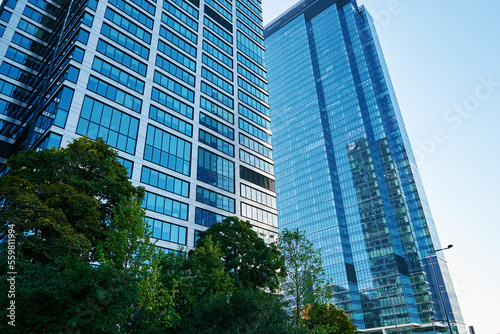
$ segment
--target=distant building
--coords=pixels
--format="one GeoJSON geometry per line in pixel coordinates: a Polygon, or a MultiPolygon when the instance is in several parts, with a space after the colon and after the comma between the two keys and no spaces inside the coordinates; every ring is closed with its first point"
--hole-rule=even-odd
{"type": "Polygon", "coordinates": [[[441,248],[401,114],[371,17],[363,7],[358,7],[355,0],[302,0],[265,27],[266,63],[268,71],[278,205],[280,228],[305,230],[309,238],[322,251],[325,270],[335,287],[335,302],[347,311],[360,330],[367,333],[411,333],[434,332],[430,318],[440,319],[435,330],[446,331],[445,311],[448,315],[455,332],[464,333],[466,329],[443,254],[435,251],[441,248]],[[433,271],[429,265],[429,252],[432,256],[438,282],[434,281],[433,271]],[[436,287],[441,287],[444,300],[444,308],[436,287]]]}
{"type": "Polygon", "coordinates": [[[177,250],[179,245],[194,246],[196,231],[205,229],[226,216],[236,216],[250,220],[258,234],[268,241],[275,241],[278,232],[266,73],[264,66],[264,46],[261,3],[257,0],[17,0],[5,0],[0,9],[0,168],[9,156],[21,150],[63,146],[78,136],[101,137],[118,152],[122,162],[129,170],[132,183],[146,187],[146,199],[144,203],[154,236],[162,248],[177,250]]]}

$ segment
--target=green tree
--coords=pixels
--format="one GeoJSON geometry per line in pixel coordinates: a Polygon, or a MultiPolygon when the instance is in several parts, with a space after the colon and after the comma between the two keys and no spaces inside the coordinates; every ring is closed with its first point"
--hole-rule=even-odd
{"type": "MultiPolygon", "coordinates": [[[[127,171],[117,159],[117,154],[101,140],[93,141],[86,138],[80,138],[70,143],[67,148],[36,151],[30,150],[19,153],[8,160],[9,174],[0,178],[0,195],[7,199],[7,204],[0,209],[0,220],[14,224],[18,249],[26,259],[37,262],[50,263],[59,257],[68,255],[89,262],[113,261],[117,266],[125,266],[126,258],[133,258],[132,249],[142,250],[141,243],[145,245],[149,242],[143,238],[147,233],[144,222],[140,219],[142,214],[137,208],[144,196],[144,189],[135,187],[129,182],[127,171]],[[122,224],[113,216],[125,210],[134,211],[127,206],[134,206],[136,219],[130,219],[126,224],[122,224]],[[128,242],[121,242],[126,234],[128,242]]],[[[1,226],[0,235],[5,236],[6,226],[1,226]]]]}
{"type": "Polygon", "coordinates": [[[234,282],[225,268],[222,261],[222,254],[219,246],[214,244],[209,236],[206,240],[204,246],[198,246],[189,253],[188,257],[184,252],[170,253],[164,256],[161,261],[161,280],[164,286],[169,290],[175,290],[174,304],[176,309],[176,313],[182,317],[176,320],[174,332],[192,322],[193,310],[200,305],[208,302],[215,296],[221,295],[224,296],[231,294],[234,289],[234,282]]]}
{"type": "MultiPolygon", "coordinates": [[[[0,197],[4,198],[4,205],[0,207],[0,220],[4,222],[0,228],[0,260],[2,268],[7,268],[7,230],[15,231],[16,261],[9,270],[18,272],[16,288],[17,317],[16,332],[31,333],[117,333],[135,322],[152,319],[163,326],[168,326],[175,317],[171,290],[167,290],[158,282],[158,271],[152,256],[156,249],[150,241],[141,205],[144,195],[144,189],[134,187],[128,179],[128,172],[117,159],[117,153],[101,140],[94,141],[80,137],[65,148],[21,152],[9,159],[7,164],[10,169],[7,175],[0,177],[0,197]],[[141,318],[136,314],[147,314],[141,318]]],[[[5,319],[7,296],[3,293],[0,298],[1,308],[0,315],[5,319]]],[[[5,284],[6,274],[2,273],[0,280],[5,284]]]]}
{"type": "Polygon", "coordinates": [[[312,304],[308,304],[302,311],[302,322],[310,334],[354,334],[358,333],[357,329],[350,320],[348,315],[340,308],[338,308],[331,303],[316,303],[312,304]]]}
{"type": "MultiPolygon", "coordinates": [[[[5,298],[2,293],[2,321],[0,325],[0,333],[14,333],[121,333],[118,325],[128,318],[130,305],[134,303],[138,292],[133,277],[120,270],[106,265],[95,267],[73,259],[58,259],[57,263],[31,263],[22,259],[17,268],[15,305],[16,309],[15,327],[9,326],[4,319],[8,319],[4,313],[5,298]]],[[[5,277],[1,277],[1,291],[7,291],[5,285],[5,277]]]]}
{"type": "Polygon", "coordinates": [[[228,217],[221,223],[217,223],[207,230],[199,233],[198,245],[203,246],[207,237],[211,236],[213,242],[220,245],[223,256],[222,256],[225,268],[234,279],[237,286],[243,288],[268,288],[271,290],[276,290],[280,288],[280,280],[286,276],[284,268],[284,261],[276,244],[274,243],[268,245],[257,234],[252,228],[250,222],[241,220],[236,217],[228,217]]]}
{"type": "Polygon", "coordinates": [[[283,283],[283,289],[287,295],[292,297],[293,306],[294,322],[297,327],[300,325],[300,315],[304,305],[324,301],[331,298],[332,292],[327,280],[326,280],[320,252],[314,249],[313,245],[307,238],[304,232],[297,230],[292,231],[285,229],[280,235],[280,249],[284,258],[286,268],[287,276],[283,283]]]}
{"type": "Polygon", "coordinates": [[[228,334],[296,334],[307,333],[303,329],[295,328],[292,324],[290,317],[285,309],[285,304],[282,296],[266,293],[258,289],[242,289],[238,288],[229,295],[220,294],[214,296],[205,303],[198,304],[193,310],[193,314],[189,321],[180,333],[228,334]]]}

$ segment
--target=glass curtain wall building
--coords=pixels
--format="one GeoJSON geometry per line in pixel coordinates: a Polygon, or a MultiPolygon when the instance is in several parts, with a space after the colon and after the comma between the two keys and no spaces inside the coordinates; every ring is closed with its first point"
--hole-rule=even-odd
{"type": "Polygon", "coordinates": [[[309,238],[322,253],[325,270],[335,289],[334,302],[346,310],[362,332],[379,333],[402,333],[433,332],[433,324],[438,331],[446,331],[446,313],[455,331],[465,332],[465,326],[442,252],[434,253],[441,248],[394,91],[370,15],[353,0],[303,0],[265,27],[266,63],[268,72],[279,216],[280,228],[305,230],[309,238]],[[429,254],[432,259],[438,283],[434,279],[429,254]],[[442,289],[443,304],[437,289],[442,289]]]}
{"type": "Polygon", "coordinates": [[[271,242],[278,236],[266,70],[264,66],[264,43],[260,0],[6,0],[0,9],[0,164],[20,150],[63,146],[75,138],[85,135],[93,139],[101,137],[118,152],[121,160],[128,169],[132,183],[146,187],[145,207],[152,232],[160,247],[175,250],[181,245],[193,246],[197,230],[202,230],[227,216],[237,216],[251,221],[259,235],[271,242]]]}

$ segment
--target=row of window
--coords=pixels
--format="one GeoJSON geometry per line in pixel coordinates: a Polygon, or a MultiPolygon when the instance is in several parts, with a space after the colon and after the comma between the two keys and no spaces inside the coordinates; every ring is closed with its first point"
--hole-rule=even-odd
{"type": "Polygon", "coordinates": [[[157,239],[180,244],[182,245],[186,245],[187,239],[187,228],[155,219],[147,218],[146,220],[150,227],[150,231],[152,232],[152,237],[157,239]]]}
{"type": "Polygon", "coordinates": [[[249,68],[254,72],[259,75],[263,78],[265,79],[266,78],[266,74],[265,70],[261,67],[257,65],[245,57],[240,53],[238,53],[237,58],[239,62],[243,64],[249,68]]]}
{"type": "Polygon", "coordinates": [[[234,131],[233,129],[214,119],[208,116],[203,113],[200,113],[200,124],[226,137],[232,140],[234,140],[234,131]]]}
{"type": "Polygon", "coordinates": [[[179,96],[182,97],[191,102],[194,102],[194,92],[173,80],[169,77],[164,75],[156,70],[154,76],[154,82],[160,85],[179,96]]]}
{"type": "Polygon", "coordinates": [[[264,49],[249,38],[245,36],[245,35],[238,31],[237,34],[237,38],[238,44],[237,42],[238,49],[247,55],[260,64],[264,64],[265,55],[264,54],[264,49]]]}
{"type": "MultiPolygon", "coordinates": [[[[32,4],[46,12],[51,13],[55,16],[57,15],[59,7],[57,7],[54,5],[42,0],[29,0],[28,2],[32,4]]],[[[16,1],[15,1],[16,3],[18,2],[16,1]]]]}
{"type": "Polygon", "coordinates": [[[152,43],[151,42],[152,35],[144,29],[142,28],[125,17],[119,14],[113,10],[108,7],[105,13],[105,17],[111,21],[148,44],[152,43]]]}
{"type": "Polygon", "coordinates": [[[275,190],[275,181],[270,178],[252,170],[241,165],[240,166],[240,176],[242,179],[252,183],[259,186],[263,188],[274,192],[275,190]]]}
{"type": "Polygon", "coordinates": [[[208,211],[209,210],[202,209],[197,207],[195,211],[195,223],[203,226],[210,227],[216,223],[220,223],[227,217],[222,215],[208,211]]]}
{"type": "Polygon", "coordinates": [[[192,56],[196,58],[197,51],[196,47],[193,46],[176,35],[169,30],[162,26],[160,28],[160,36],[164,37],[167,40],[180,48],[192,56]]]}
{"type": "Polygon", "coordinates": [[[238,73],[240,74],[258,86],[258,87],[267,91],[267,82],[261,79],[257,76],[240,65],[238,65],[237,68],[238,73]]]}
{"type": "Polygon", "coordinates": [[[14,139],[17,135],[19,132],[20,126],[14,124],[0,119],[0,136],[1,136],[14,139]]]}
{"type": "Polygon", "coordinates": [[[193,87],[195,86],[195,76],[189,73],[173,63],[169,61],[158,55],[157,54],[156,65],[158,66],[169,73],[193,87]]]}
{"type": "MultiPolygon", "coordinates": [[[[254,2],[247,0],[238,0],[238,2],[240,2],[244,4],[250,8],[260,19],[261,20],[257,20],[257,22],[261,22],[262,18],[262,13],[261,6],[260,2],[257,1],[255,4],[254,2]]],[[[238,6],[238,8],[241,8],[241,6],[238,6]]]]}
{"type": "Polygon", "coordinates": [[[209,29],[203,29],[203,36],[222,50],[231,56],[233,55],[233,48],[226,43],[216,35],[208,30],[209,29]]]}
{"type": "Polygon", "coordinates": [[[45,42],[47,42],[51,35],[51,33],[36,26],[28,22],[23,19],[19,20],[18,28],[41,40],[45,42]]]}
{"type": "Polygon", "coordinates": [[[88,84],[87,89],[109,99],[134,111],[140,114],[142,106],[142,101],[139,99],[103,81],[92,76],[90,76],[88,84]]]}
{"type": "Polygon", "coordinates": [[[121,50],[110,44],[102,40],[99,40],[97,46],[97,51],[112,59],[116,61],[122,65],[143,76],[146,76],[147,66],[143,63],[137,60],[121,50]]]}
{"type": "Polygon", "coordinates": [[[180,179],[174,177],[147,167],[143,165],[141,177],[141,182],[170,192],[184,197],[189,198],[189,183],[180,179]]]}
{"type": "Polygon", "coordinates": [[[230,94],[234,94],[234,89],[233,85],[229,83],[220,77],[203,67],[202,70],[202,77],[206,79],[217,86],[225,91],[230,94]]]}
{"type": "Polygon", "coordinates": [[[202,58],[202,62],[206,65],[215,70],[215,71],[231,81],[233,81],[233,74],[231,70],[229,70],[205,54],[203,52],[202,58]]]}
{"type": "Polygon", "coordinates": [[[163,42],[164,41],[159,40],[158,45],[158,50],[160,51],[167,56],[176,61],[180,64],[184,66],[194,72],[196,68],[196,63],[188,57],[185,56],[172,47],[163,42]]]}
{"type": "Polygon", "coordinates": [[[47,16],[42,14],[37,11],[33,10],[30,6],[26,6],[23,12],[23,15],[28,17],[46,27],[50,29],[52,29],[51,28],[55,21],[47,16]]]}
{"type": "Polygon", "coordinates": [[[271,137],[270,135],[259,128],[255,126],[240,118],[239,121],[239,128],[248,133],[254,136],[259,139],[260,139],[268,143],[271,143],[271,137]]]}
{"type": "Polygon", "coordinates": [[[192,42],[196,44],[197,44],[198,37],[196,33],[188,29],[183,25],[179,23],[164,13],[162,15],[162,22],[164,22],[168,26],[172,28],[183,36],[187,38],[192,42]]]}
{"type": "Polygon", "coordinates": [[[234,145],[231,144],[213,135],[201,129],[199,131],[199,141],[209,146],[218,150],[219,151],[234,157],[234,145]]]}
{"type": "Polygon", "coordinates": [[[251,120],[257,124],[261,125],[262,126],[267,129],[270,129],[270,121],[261,116],[243,105],[239,104],[238,109],[240,114],[251,120]]]}
{"type": "Polygon", "coordinates": [[[149,49],[145,47],[131,38],[122,33],[108,25],[107,23],[103,23],[101,31],[101,34],[107,37],[128,49],[143,58],[148,60],[149,56],[149,49]]]}
{"type": "MultiPolygon", "coordinates": [[[[198,19],[199,15],[197,10],[187,3],[186,1],[182,0],[173,0],[174,3],[179,6],[187,12],[193,17],[196,19],[198,19]]],[[[165,6],[167,6],[169,2],[165,1],[164,2],[164,8],[167,9],[165,6]]]]}
{"type": "Polygon", "coordinates": [[[111,146],[118,149],[133,155],[135,153],[138,130],[139,120],[126,114],[90,97],[86,96],[83,104],[77,129],[77,134],[86,135],[92,139],[102,138],[111,146]]]}
{"type": "Polygon", "coordinates": [[[237,8],[247,15],[248,16],[255,22],[257,22],[256,25],[259,26],[261,25],[262,19],[260,11],[257,11],[258,15],[256,15],[253,11],[249,10],[246,6],[242,5],[241,2],[237,1],[237,8]]]}
{"type": "Polygon", "coordinates": [[[240,78],[238,78],[238,85],[245,90],[251,94],[256,98],[263,102],[268,103],[268,95],[259,89],[255,88],[255,87],[244,80],[240,78]]]}
{"type": "MultiPolygon", "coordinates": [[[[198,23],[194,20],[188,16],[182,11],[173,6],[168,2],[170,1],[164,1],[163,7],[170,13],[179,19],[190,27],[196,31],[198,30],[198,23]]],[[[186,7],[191,8],[190,6],[186,6],[186,7]]]]}
{"type": "Polygon", "coordinates": [[[227,8],[230,12],[232,9],[232,5],[230,1],[226,0],[218,0],[219,2],[223,4],[223,6],[227,8]]]}
{"type": "Polygon", "coordinates": [[[269,116],[269,108],[265,105],[264,105],[259,101],[250,96],[244,92],[240,90],[239,89],[238,95],[239,99],[255,109],[260,112],[267,116],[269,116]]]}
{"type": "Polygon", "coordinates": [[[143,206],[145,209],[163,214],[176,218],[184,220],[188,220],[188,205],[184,203],[168,198],[149,192],[145,192],[145,198],[143,202],[143,206]]]}
{"type": "Polygon", "coordinates": [[[207,0],[204,2],[213,8],[214,8],[216,12],[222,15],[231,22],[232,20],[232,14],[213,0],[207,0]]]}
{"type": "Polygon", "coordinates": [[[225,39],[231,46],[233,42],[233,37],[223,29],[221,28],[212,21],[206,17],[204,17],[204,22],[205,26],[206,26],[216,33],[221,37],[225,39]]]}
{"type": "Polygon", "coordinates": [[[235,176],[234,163],[231,161],[211,152],[200,147],[198,151],[198,160],[197,179],[203,182],[233,193],[235,192],[235,176]]]}
{"type": "Polygon", "coordinates": [[[201,91],[207,95],[213,98],[231,109],[233,109],[234,105],[234,100],[225,94],[214,88],[202,81],[201,84],[201,91]]]}
{"type": "Polygon", "coordinates": [[[228,122],[229,123],[234,124],[234,115],[230,112],[226,110],[202,96],[200,98],[200,107],[209,112],[228,122]]]}
{"type": "Polygon", "coordinates": [[[20,69],[4,61],[0,66],[0,74],[2,74],[20,82],[24,84],[28,84],[30,81],[34,76],[34,75],[26,71],[20,69]]]}
{"type": "Polygon", "coordinates": [[[259,169],[272,175],[274,174],[274,166],[268,162],[262,159],[261,159],[254,155],[242,150],[240,150],[240,160],[250,165],[259,169]]]}
{"type": "Polygon", "coordinates": [[[193,114],[194,110],[192,106],[186,104],[153,87],[152,92],[152,100],[157,102],[174,111],[191,119],[193,118],[193,114]]]}
{"type": "Polygon", "coordinates": [[[242,202],[241,205],[241,216],[263,223],[271,225],[275,227],[279,226],[278,225],[277,220],[277,215],[261,209],[255,207],[242,202]]]}
{"type": "Polygon", "coordinates": [[[221,209],[235,214],[235,199],[231,198],[210,190],[197,186],[196,200],[199,202],[221,209]]]}
{"type": "MultiPolygon", "coordinates": [[[[144,9],[149,13],[154,16],[155,14],[155,6],[149,3],[148,1],[144,0],[133,0],[131,1],[138,5],[141,9],[144,9]]],[[[156,2],[156,0],[152,0],[155,2],[156,2]]]]}
{"type": "Polygon", "coordinates": [[[204,40],[202,46],[203,49],[218,59],[231,68],[233,68],[233,62],[232,58],[229,57],[224,54],[216,48],[204,40]]]}
{"type": "Polygon", "coordinates": [[[240,193],[243,198],[246,198],[257,203],[276,209],[276,197],[272,196],[268,194],[251,187],[248,186],[242,183],[240,185],[240,193]]]}
{"type": "Polygon", "coordinates": [[[236,13],[238,18],[242,20],[242,22],[246,24],[258,34],[261,35],[263,35],[263,29],[262,27],[251,20],[239,10],[237,10],[236,13]]]}
{"type": "Polygon", "coordinates": [[[151,125],[148,125],[145,148],[144,159],[172,170],[176,171],[185,175],[190,175],[191,149],[192,144],[191,143],[157,128],[151,125]]]}
{"type": "Polygon", "coordinates": [[[8,102],[2,99],[0,99],[0,113],[16,119],[18,119],[22,118],[26,111],[25,109],[18,105],[11,102],[8,102]]]}
{"type": "Polygon", "coordinates": [[[13,84],[0,79],[0,93],[18,100],[22,101],[26,100],[26,98],[30,96],[30,92],[13,84]]]}
{"type": "Polygon", "coordinates": [[[16,32],[12,38],[11,42],[20,46],[33,53],[38,54],[44,50],[45,48],[43,45],[28,38],[16,32]]]}
{"type": "Polygon", "coordinates": [[[272,149],[271,149],[252,139],[242,134],[240,134],[239,140],[240,144],[268,158],[272,159],[272,149]]]}
{"type": "Polygon", "coordinates": [[[247,34],[263,47],[264,45],[264,41],[262,37],[257,34],[252,30],[249,28],[239,20],[237,20],[237,27],[247,34]]]}
{"type": "Polygon", "coordinates": [[[93,62],[92,69],[117,82],[139,93],[139,94],[143,94],[145,85],[144,81],[138,79],[117,67],[106,62],[101,59],[96,57],[93,62]]]}
{"type": "MultiPolygon", "coordinates": [[[[144,14],[140,11],[138,10],[134,7],[122,0],[109,0],[109,4],[110,3],[115,6],[119,9],[121,10],[129,16],[133,18],[150,29],[154,28],[153,27],[153,20],[148,16],[144,14]]],[[[155,11],[153,6],[152,10],[153,14],[152,12],[153,16],[155,11]]],[[[147,1],[142,1],[145,2],[147,5],[147,1]]]]}
{"type": "Polygon", "coordinates": [[[151,105],[150,108],[149,118],[154,120],[174,130],[190,137],[192,136],[193,126],[190,124],[164,111],[159,109],[153,105],[151,105]]]}

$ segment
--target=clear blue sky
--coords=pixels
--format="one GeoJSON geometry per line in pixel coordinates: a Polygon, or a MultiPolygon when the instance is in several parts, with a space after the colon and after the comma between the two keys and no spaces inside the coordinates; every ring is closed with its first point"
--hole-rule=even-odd
{"type": "MultiPolygon", "coordinates": [[[[387,0],[358,0],[358,5],[365,5],[378,24],[378,33],[413,147],[419,159],[419,168],[437,227],[443,245],[453,244],[454,248],[445,252],[466,323],[474,326],[477,334],[500,334],[500,216],[495,210],[500,207],[500,0],[471,1],[387,0]]],[[[295,0],[263,0],[264,20],[266,24],[294,4],[295,0]]]]}

